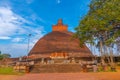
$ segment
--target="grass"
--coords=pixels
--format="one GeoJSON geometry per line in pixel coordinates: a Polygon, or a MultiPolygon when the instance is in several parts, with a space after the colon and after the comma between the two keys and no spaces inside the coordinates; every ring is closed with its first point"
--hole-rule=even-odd
{"type": "Polygon", "coordinates": [[[116,68],[119,72],[120,70],[120,66],[116,66],[116,68]]]}
{"type": "Polygon", "coordinates": [[[117,70],[120,70],[120,66],[116,66],[115,69],[116,70],[111,70],[111,67],[110,66],[106,66],[106,68],[104,70],[102,66],[99,66],[98,68],[98,72],[117,72],[117,70]]]}
{"type": "Polygon", "coordinates": [[[19,75],[24,74],[19,72],[13,71],[15,70],[11,67],[0,67],[0,74],[9,75],[19,75]]]}

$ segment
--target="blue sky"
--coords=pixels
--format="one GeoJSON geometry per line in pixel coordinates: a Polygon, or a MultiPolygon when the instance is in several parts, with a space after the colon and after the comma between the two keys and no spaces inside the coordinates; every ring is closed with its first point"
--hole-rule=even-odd
{"type": "Polygon", "coordinates": [[[27,55],[28,35],[28,34],[32,34],[31,38],[30,39],[30,47],[31,49],[36,42],[37,40],[43,36],[48,33],[51,32],[53,23],[54,24],[56,24],[58,19],[63,19],[64,24],[67,24],[68,26],[69,31],[70,31],[74,32],[74,28],[79,25],[79,22],[82,17],[88,12],[89,8],[88,6],[90,2],[90,0],[0,0],[0,39],[0,49],[2,52],[3,53],[8,53],[12,55],[12,57],[16,57],[23,56],[27,55]]]}

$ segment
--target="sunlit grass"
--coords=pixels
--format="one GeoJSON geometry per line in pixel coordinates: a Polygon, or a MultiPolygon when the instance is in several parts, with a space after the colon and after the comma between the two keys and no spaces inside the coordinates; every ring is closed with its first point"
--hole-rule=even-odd
{"type": "Polygon", "coordinates": [[[17,72],[11,67],[0,67],[0,74],[2,74],[6,75],[4,74],[9,75],[20,75],[24,73],[21,73],[17,72]]]}
{"type": "Polygon", "coordinates": [[[117,71],[120,72],[120,66],[116,66],[117,71]]]}

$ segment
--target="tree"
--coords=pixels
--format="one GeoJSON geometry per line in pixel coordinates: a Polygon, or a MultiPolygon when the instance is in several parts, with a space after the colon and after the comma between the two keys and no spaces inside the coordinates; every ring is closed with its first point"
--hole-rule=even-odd
{"type": "Polygon", "coordinates": [[[120,56],[120,37],[118,37],[116,41],[117,49],[117,56],[120,56]]]}
{"type": "Polygon", "coordinates": [[[7,53],[3,53],[5,54],[2,54],[3,58],[10,58],[11,56],[11,55],[7,53]]]}
{"type": "Polygon", "coordinates": [[[3,58],[3,57],[0,53],[0,60],[4,59],[3,58]]]}
{"type": "Polygon", "coordinates": [[[10,54],[6,53],[1,54],[3,53],[0,51],[0,60],[4,59],[5,58],[10,58],[12,56],[10,54]]]}
{"type": "Polygon", "coordinates": [[[111,54],[109,54],[111,62],[113,63],[113,54],[112,52],[113,48],[112,48],[116,40],[120,35],[120,27],[119,29],[120,23],[120,14],[119,16],[120,12],[120,0],[92,0],[89,7],[90,7],[90,9],[87,15],[86,14],[82,20],[81,20],[79,25],[76,29],[76,31],[75,36],[80,39],[80,44],[89,43],[87,42],[92,43],[93,43],[97,45],[98,43],[99,45],[101,56],[101,60],[103,64],[104,62],[104,47],[102,46],[106,46],[107,47],[109,51],[107,51],[111,54]],[[95,43],[97,42],[97,44],[95,43]]]}

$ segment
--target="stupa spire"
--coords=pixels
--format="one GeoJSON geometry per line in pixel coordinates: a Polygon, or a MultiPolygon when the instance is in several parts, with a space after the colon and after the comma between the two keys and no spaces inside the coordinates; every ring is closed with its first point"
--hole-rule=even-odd
{"type": "Polygon", "coordinates": [[[52,31],[68,31],[68,28],[67,30],[68,26],[63,24],[62,19],[59,19],[57,24],[52,26],[52,31]]]}
{"type": "Polygon", "coordinates": [[[62,20],[63,19],[59,19],[57,24],[59,25],[63,25],[62,20]]]}

